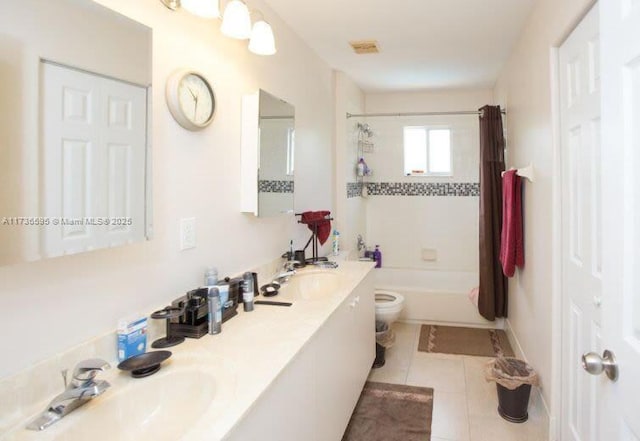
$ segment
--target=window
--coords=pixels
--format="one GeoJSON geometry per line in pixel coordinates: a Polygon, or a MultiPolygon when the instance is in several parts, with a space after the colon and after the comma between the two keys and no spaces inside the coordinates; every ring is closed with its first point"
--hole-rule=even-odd
{"type": "Polygon", "coordinates": [[[450,135],[450,129],[446,128],[412,127],[404,127],[404,174],[408,176],[450,176],[452,173],[450,135]]]}

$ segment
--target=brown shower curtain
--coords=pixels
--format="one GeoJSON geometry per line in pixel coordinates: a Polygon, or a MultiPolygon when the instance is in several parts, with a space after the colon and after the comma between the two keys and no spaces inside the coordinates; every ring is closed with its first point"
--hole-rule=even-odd
{"type": "Polygon", "coordinates": [[[499,106],[491,106],[487,105],[480,109],[480,196],[479,219],[479,290],[478,305],[480,314],[485,318],[492,321],[497,317],[506,317],[508,309],[507,294],[507,280],[503,273],[499,260],[502,219],[502,183],[501,172],[505,170],[504,155],[504,141],[501,110],[499,106]]]}

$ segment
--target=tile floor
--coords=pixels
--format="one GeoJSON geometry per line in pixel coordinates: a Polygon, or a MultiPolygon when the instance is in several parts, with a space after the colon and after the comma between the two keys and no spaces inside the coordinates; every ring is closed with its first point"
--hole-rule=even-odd
{"type": "MultiPolygon", "coordinates": [[[[368,379],[373,381],[429,387],[434,388],[434,405],[431,441],[547,441],[547,419],[532,401],[529,407],[529,421],[522,424],[509,423],[499,416],[496,409],[498,404],[495,384],[486,382],[484,378],[484,365],[491,358],[418,352],[417,349],[420,325],[401,323],[396,323],[393,327],[396,334],[396,345],[386,350],[386,364],[381,368],[372,370],[368,379]]],[[[536,400],[536,394],[532,394],[532,400],[536,400]]]]}

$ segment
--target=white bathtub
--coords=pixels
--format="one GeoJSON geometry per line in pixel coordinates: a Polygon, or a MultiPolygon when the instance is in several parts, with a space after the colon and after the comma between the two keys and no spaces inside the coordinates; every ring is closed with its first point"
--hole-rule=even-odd
{"type": "Polygon", "coordinates": [[[375,285],[377,289],[384,289],[398,292],[405,297],[405,306],[399,320],[413,322],[425,322],[455,325],[494,326],[497,324],[490,322],[481,317],[476,308],[469,300],[468,293],[474,287],[478,286],[478,274],[474,272],[459,272],[388,268],[374,269],[376,277],[375,285]]]}

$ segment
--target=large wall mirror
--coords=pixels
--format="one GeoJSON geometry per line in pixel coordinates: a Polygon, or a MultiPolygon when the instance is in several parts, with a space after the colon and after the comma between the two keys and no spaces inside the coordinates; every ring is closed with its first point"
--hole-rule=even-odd
{"type": "Polygon", "coordinates": [[[242,153],[243,181],[243,211],[251,212],[260,217],[266,217],[293,213],[294,207],[295,120],[295,108],[285,101],[260,89],[256,95],[245,96],[243,103],[242,153]]]}
{"type": "Polygon", "coordinates": [[[6,4],[0,17],[0,244],[0,264],[4,265],[117,246],[148,239],[152,235],[150,172],[150,91],[152,75],[152,30],[90,0],[20,0],[6,4]]]}

